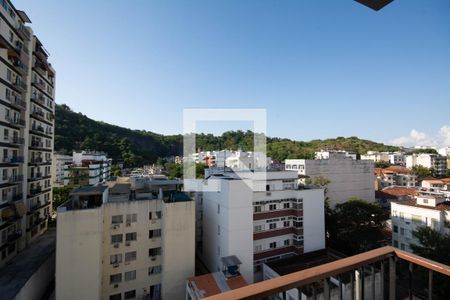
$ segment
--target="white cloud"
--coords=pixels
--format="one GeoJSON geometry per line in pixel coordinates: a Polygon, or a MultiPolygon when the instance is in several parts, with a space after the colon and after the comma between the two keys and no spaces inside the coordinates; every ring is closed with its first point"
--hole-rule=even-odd
{"type": "Polygon", "coordinates": [[[394,145],[410,147],[413,146],[427,146],[439,148],[446,147],[450,147],[450,126],[444,124],[439,130],[436,134],[432,135],[427,134],[423,132],[413,129],[410,131],[409,135],[405,136],[399,137],[390,141],[390,143],[394,145]]]}

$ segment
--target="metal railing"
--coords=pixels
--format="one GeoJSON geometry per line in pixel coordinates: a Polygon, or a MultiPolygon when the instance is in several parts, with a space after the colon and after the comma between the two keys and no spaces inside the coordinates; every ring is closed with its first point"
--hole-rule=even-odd
{"type": "Polygon", "coordinates": [[[287,299],[287,291],[297,289],[307,295],[309,291],[314,300],[319,292],[324,299],[343,299],[343,278],[346,277],[352,299],[365,299],[365,294],[367,299],[408,299],[419,298],[434,299],[433,278],[438,276],[450,277],[450,266],[445,265],[395,248],[387,246],[314,267],[267,280],[212,296],[203,298],[209,300],[260,299],[287,299]],[[413,284],[413,276],[418,277],[419,267],[426,271],[425,287],[419,297],[413,284]],[[401,277],[402,263],[406,272],[406,277],[401,277]],[[371,284],[369,289],[363,280],[370,280],[371,284]],[[375,282],[376,277],[380,278],[375,282]],[[334,293],[329,293],[333,289],[334,293]]]}

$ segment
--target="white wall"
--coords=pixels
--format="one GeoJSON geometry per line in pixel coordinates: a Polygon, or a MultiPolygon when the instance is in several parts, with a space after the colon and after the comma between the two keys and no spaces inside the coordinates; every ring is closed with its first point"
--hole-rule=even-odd
{"type": "Polygon", "coordinates": [[[304,213],[303,217],[304,235],[304,252],[309,252],[319,250],[325,248],[325,225],[324,202],[324,195],[323,197],[324,190],[320,189],[314,189],[312,190],[305,190],[302,192],[308,195],[303,198],[303,209],[304,213]]]}

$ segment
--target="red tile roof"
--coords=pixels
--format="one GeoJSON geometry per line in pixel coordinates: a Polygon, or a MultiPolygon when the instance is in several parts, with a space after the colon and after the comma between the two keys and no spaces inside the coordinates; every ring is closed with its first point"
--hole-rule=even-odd
{"type": "Polygon", "coordinates": [[[402,196],[413,196],[417,194],[417,190],[414,188],[402,187],[398,186],[394,186],[392,187],[388,187],[384,189],[381,191],[376,192],[377,199],[378,198],[395,199],[402,196]]]}
{"type": "MultiPolygon", "coordinates": [[[[207,274],[189,278],[188,280],[191,285],[195,286],[196,290],[201,293],[202,297],[200,298],[208,297],[214,295],[219,294],[223,292],[220,288],[216,281],[216,279],[212,273],[207,274]]],[[[228,286],[230,290],[236,289],[248,285],[244,278],[240,275],[228,278],[225,282],[228,286]]]]}
{"type": "Polygon", "coordinates": [[[390,166],[382,170],[385,171],[387,171],[395,173],[404,174],[409,174],[411,173],[409,169],[405,167],[399,166],[390,166]]]}

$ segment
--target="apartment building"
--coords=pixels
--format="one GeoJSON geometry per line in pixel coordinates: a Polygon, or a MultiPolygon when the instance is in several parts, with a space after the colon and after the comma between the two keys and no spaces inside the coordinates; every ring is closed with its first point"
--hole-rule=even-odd
{"type": "Polygon", "coordinates": [[[361,155],[361,160],[371,160],[375,162],[390,162],[390,154],[386,152],[370,151],[368,151],[365,155],[361,155]]]}
{"type": "Polygon", "coordinates": [[[379,168],[375,169],[375,190],[381,190],[387,187],[393,186],[414,187],[418,184],[417,175],[412,174],[410,170],[404,167],[400,166],[391,166],[383,169],[379,168]]]}
{"type": "Polygon", "coordinates": [[[168,180],[149,180],[145,181],[81,187],[71,193],[69,201],[58,209],[56,261],[56,299],[184,299],[185,295],[186,280],[194,275],[195,263],[195,202],[186,194],[179,191],[179,182],[168,180]]]}
{"type": "Polygon", "coordinates": [[[71,164],[72,162],[72,156],[62,154],[54,153],[52,161],[51,169],[52,181],[54,187],[59,187],[64,186],[64,175],[65,165],[71,164]]]}
{"type": "Polygon", "coordinates": [[[203,183],[204,192],[198,194],[197,201],[197,254],[211,272],[221,271],[222,267],[221,258],[235,255],[242,263],[239,270],[246,282],[251,283],[262,279],[261,268],[262,264],[267,261],[324,248],[325,244],[324,219],[324,189],[299,189],[297,181],[298,176],[296,172],[282,171],[266,171],[266,178],[260,178],[256,172],[230,172],[223,172],[211,173],[203,183]],[[208,186],[216,186],[219,191],[206,191],[208,186]]]}
{"type": "Polygon", "coordinates": [[[321,158],[312,160],[308,159],[289,159],[285,160],[285,169],[298,172],[298,175],[303,179],[300,181],[305,181],[304,177],[314,178],[320,176],[327,178],[330,182],[327,186],[327,197],[332,207],[339,203],[342,203],[353,197],[364,199],[370,201],[374,201],[374,162],[370,160],[356,160],[340,151],[332,151],[326,156],[315,156],[321,158]]]}
{"type": "Polygon", "coordinates": [[[447,169],[447,157],[438,154],[424,153],[419,154],[415,154],[407,155],[405,160],[406,162],[406,167],[410,169],[416,166],[424,166],[422,167],[433,169],[434,173],[434,176],[440,177],[445,176],[447,169]]]}
{"type": "Polygon", "coordinates": [[[443,193],[421,193],[412,200],[391,203],[392,229],[392,243],[394,247],[407,251],[412,252],[411,248],[411,244],[419,244],[419,243],[412,233],[420,226],[427,226],[442,233],[450,233],[450,205],[443,193]]]}
{"type": "Polygon", "coordinates": [[[222,150],[218,151],[208,151],[191,154],[191,158],[197,163],[204,163],[206,166],[211,167],[225,168],[226,167],[235,169],[239,170],[248,169],[264,169],[269,166],[271,162],[271,158],[266,156],[264,152],[255,152],[239,150],[235,151],[229,150],[222,150]]]}
{"type": "Polygon", "coordinates": [[[1,235],[0,250],[0,266],[2,266],[47,229],[47,221],[52,198],[51,193],[50,166],[53,149],[55,82],[55,72],[48,60],[49,55],[38,38],[34,35],[32,29],[25,24],[32,23],[25,12],[16,9],[9,0],[0,0],[0,7],[0,149],[0,165],[1,173],[0,194],[0,231],[1,235]]]}
{"type": "Polygon", "coordinates": [[[71,164],[65,164],[64,169],[64,186],[70,186],[74,187],[88,185],[95,185],[99,183],[105,182],[110,179],[111,167],[112,160],[108,158],[105,153],[99,152],[82,151],[80,152],[73,152],[71,164]]]}
{"type": "Polygon", "coordinates": [[[444,180],[434,179],[423,179],[421,183],[421,187],[424,189],[432,191],[443,191],[448,190],[448,187],[444,180]]]}

